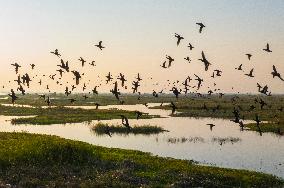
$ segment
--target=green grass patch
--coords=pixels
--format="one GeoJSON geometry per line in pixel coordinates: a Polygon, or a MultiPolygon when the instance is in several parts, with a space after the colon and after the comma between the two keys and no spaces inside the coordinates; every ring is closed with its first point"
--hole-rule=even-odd
{"type": "Polygon", "coordinates": [[[274,176],[245,170],[237,170],[197,165],[189,161],[157,157],[143,152],[119,149],[112,149],[96,146],[81,142],[64,139],[54,136],[40,135],[24,133],[0,133],[0,185],[10,184],[11,186],[24,187],[128,187],[229,187],[282,187],[284,182],[280,179],[274,176]]]}
{"type": "Polygon", "coordinates": [[[98,123],[91,129],[98,135],[103,135],[109,132],[112,134],[145,134],[143,135],[158,134],[163,132],[167,132],[168,131],[163,129],[163,128],[156,126],[147,125],[139,126],[135,125],[130,129],[129,129],[122,125],[119,126],[115,125],[110,125],[103,123],[98,123]]]}
{"type": "MultiPolygon", "coordinates": [[[[6,106],[0,105],[0,115],[19,116],[28,116],[33,115],[36,117],[28,117],[16,118],[12,119],[12,124],[35,124],[42,125],[57,124],[74,123],[78,123],[88,121],[96,120],[100,120],[121,119],[120,115],[124,115],[130,119],[135,119],[136,115],[134,111],[129,111],[113,109],[90,109],[72,108],[60,107],[50,108],[46,108],[36,107],[38,108],[18,107],[6,106]]],[[[144,114],[140,117],[143,119],[157,117],[159,116],[155,116],[144,114]]]]}

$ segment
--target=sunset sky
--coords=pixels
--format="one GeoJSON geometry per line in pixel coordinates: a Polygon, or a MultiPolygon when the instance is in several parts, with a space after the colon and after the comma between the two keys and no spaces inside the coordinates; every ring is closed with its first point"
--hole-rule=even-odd
{"type": "MultiPolygon", "coordinates": [[[[101,83],[100,91],[108,92],[113,86],[112,84],[105,85],[105,77],[109,70],[116,79],[120,71],[126,75],[128,89],[120,91],[131,92],[131,83],[139,71],[142,78],[140,92],[146,92],[159,91],[163,89],[168,92],[172,85],[168,86],[167,79],[174,81],[178,80],[183,81],[188,76],[194,78],[194,73],[203,78],[205,82],[199,92],[206,92],[210,89],[220,88],[222,92],[253,92],[257,92],[256,82],[262,85],[268,85],[272,93],[284,93],[284,82],[277,78],[272,79],[272,65],[276,66],[279,72],[284,76],[284,0],[243,0],[233,1],[221,0],[217,1],[207,0],[198,1],[182,0],[177,1],[167,0],[110,0],[106,1],[92,0],[24,0],[20,1],[12,0],[6,1],[0,0],[0,56],[1,92],[7,92],[12,88],[16,89],[16,84],[8,81],[16,79],[14,68],[9,64],[17,62],[21,65],[20,74],[28,73],[34,76],[31,88],[26,92],[43,92],[48,83],[52,91],[64,92],[65,86],[70,86],[75,83],[70,73],[64,75],[62,86],[57,86],[52,80],[48,79],[48,75],[56,73],[60,59],[50,53],[55,49],[59,49],[63,59],[69,61],[72,70],[78,70],[86,73],[81,82],[88,84],[88,91],[101,83]],[[201,56],[202,49],[212,65],[206,73],[204,70],[204,65],[198,60],[201,56]],[[172,56],[175,60],[169,69],[164,69],[159,66],[166,60],[166,55],[172,56]],[[86,65],[83,69],[78,60],[80,56],[89,62],[96,61],[96,67],[86,65]],[[210,77],[214,69],[219,69],[223,71],[222,76],[214,79],[210,77]],[[174,33],[180,33],[185,39],[177,47],[174,33]],[[203,22],[206,26],[202,34],[198,33],[196,22],[203,22]],[[101,51],[94,46],[101,40],[106,48],[101,51]],[[268,42],[273,53],[268,53],[262,50],[268,42]],[[255,78],[244,76],[253,67],[255,78]],[[37,83],[43,74],[47,75],[43,80],[43,86],[39,86],[37,83]],[[187,63],[183,58],[187,56],[191,57],[192,63],[187,63]],[[242,63],[244,72],[234,69],[242,63]],[[246,58],[245,53],[253,54],[251,61],[246,58]],[[189,42],[195,47],[191,52],[187,46],[189,42]],[[36,64],[35,70],[31,71],[29,64],[36,64]],[[214,81],[218,86],[213,87],[214,81]],[[1,85],[5,85],[4,90],[1,85]]],[[[81,85],[75,92],[81,92],[81,85]]],[[[196,85],[196,81],[192,81],[191,86],[196,85]]]]}

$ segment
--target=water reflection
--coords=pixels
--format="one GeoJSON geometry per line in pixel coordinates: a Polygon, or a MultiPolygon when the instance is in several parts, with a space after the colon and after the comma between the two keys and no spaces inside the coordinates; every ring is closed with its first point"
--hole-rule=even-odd
{"type": "MultiPolygon", "coordinates": [[[[113,105],[109,106],[103,106],[100,108],[116,108],[126,110],[136,110],[153,115],[160,115],[167,118],[141,119],[142,120],[129,119],[130,125],[142,125],[149,124],[159,126],[168,131],[158,135],[133,135],[131,134],[122,136],[114,134],[112,137],[107,136],[98,136],[92,132],[92,127],[99,121],[93,121],[89,123],[80,123],[61,125],[11,125],[8,120],[14,117],[0,116],[0,123],[1,121],[0,131],[12,132],[15,131],[19,132],[24,131],[32,133],[37,133],[55,135],[70,139],[78,140],[101,146],[138,150],[152,153],[154,155],[199,161],[204,164],[214,165],[224,167],[254,170],[273,174],[284,178],[284,142],[284,138],[274,134],[265,133],[261,137],[257,132],[247,131],[240,131],[239,126],[229,120],[206,118],[169,117],[170,111],[155,109],[149,109],[143,105],[113,105]],[[212,122],[216,125],[211,132],[207,124],[212,122]]],[[[105,120],[100,122],[111,124],[122,124],[119,118],[114,120],[105,120]]],[[[149,106],[161,105],[159,104],[150,104],[149,106]]],[[[81,108],[96,108],[87,106],[81,108]]]]}

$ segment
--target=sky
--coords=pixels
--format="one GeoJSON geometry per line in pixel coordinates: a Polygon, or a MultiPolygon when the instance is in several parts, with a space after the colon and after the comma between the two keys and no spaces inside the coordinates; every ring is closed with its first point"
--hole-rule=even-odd
{"type": "MultiPolygon", "coordinates": [[[[6,1],[0,0],[0,80],[1,92],[6,92],[18,85],[13,81],[17,77],[11,63],[17,62],[21,65],[20,74],[29,73],[32,77],[33,82],[27,92],[44,92],[47,83],[52,91],[63,92],[66,86],[70,87],[74,82],[72,74],[64,74],[61,87],[48,78],[48,75],[55,74],[61,60],[49,52],[57,48],[62,55],[62,59],[68,60],[72,70],[78,70],[85,73],[81,81],[81,85],[77,87],[76,92],[81,92],[82,84],[86,82],[89,92],[94,86],[99,85],[99,91],[108,92],[114,85],[105,83],[105,77],[109,71],[116,78],[121,71],[127,78],[127,89],[120,88],[122,92],[131,92],[131,83],[139,72],[142,78],[140,92],[150,92],[163,90],[169,92],[173,84],[168,85],[167,80],[173,81],[181,80],[177,87],[181,88],[180,84],[188,75],[193,79],[195,73],[204,79],[204,83],[199,92],[206,92],[210,89],[219,88],[220,92],[231,93],[253,93],[257,92],[256,82],[267,86],[272,93],[284,93],[284,82],[276,78],[272,79],[272,65],[276,66],[278,71],[284,75],[284,0],[241,0],[235,1],[221,0],[217,1],[207,0],[198,1],[184,0],[173,1],[169,0],[62,0],[24,0],[20,1],[12,0],[6,1]],[[198,60],[201,56],[201,51],[205,52],[206,57],[212,64],[208,71],[204,72],[204,65],[198,60]],[[166,55],[169,55],[175,59],[171,68],[164,69],[159,66],[166,60],[166,55]],[[95,61],[96,66],[80,67],[79,57],[84,57],[88,62],[95,61]],[[222,69],[222,76],[214,79],[210,77],[214,69],[222,69]],[[206,26],[202,34],[198,33],[196,22],[203,22],[206,26]],[[174,32],[181,35],[185,38],[177,47],[174,32]],[[94,46],[101,40],[106,48],[101,51],[94,46]],[[273,53],[268,53],[262,50],[268,42],[273,53]],[[254,67],[255,78],[245,76],[254,67]],[[244,72],[234,69],[242,63],[244,72]],[[251,61],[246,58],[245,53],[253,54],[251,61]],[[187,56],[191,57],[191,63],[187,63],[183,58],[187,56]],[[187,46],[189,42],[195,47],[191,52],[187,46]],[[31,70],[29,64],[36,64],[35,70],[31,70]],[[42,87],[37,83],[40,79],[44,80],[42,87]],[[44,73],[46,77],[42,77],[44,73]]],[[[191,84],[193,87],[197,82],[193,80],[191,84]]],[[[57,72],[56,81],[59,78],[57,72]]]]}

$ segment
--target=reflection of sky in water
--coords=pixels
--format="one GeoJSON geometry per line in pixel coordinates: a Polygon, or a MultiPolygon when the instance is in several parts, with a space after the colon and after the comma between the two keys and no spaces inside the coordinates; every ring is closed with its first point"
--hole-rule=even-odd
{"type": "MultiPolygon", "coordinates": [[[[98,136],[91,131],[91,127],[98,122],[94,120],[91,124],[81,123],[61,125],[18,125],[12,126],[8,120],[12,117],[1,116],[0,120],[1,124],[0,131],[25,131],[33,133],[41,133],[61,136],[62,137],[86,142],[97,145],[111,147],[139,150],[152,153],[155,155],[184,159],[192,159],[203,163],[232,168],[247,169],[269,173],[284,177],[284,137],[280,137],[274,134],[266,133],[261,136],[256,132],[246,131],[241,132],[239,126],[228,120],[205,118],[194,119],[196,118],[174,117],[136,120],[129,120],[131,125],[141,125],[148,124],[160,126],[169,131],[158,135],[118,135],[114,134],[111,138],[108,136],[98,136]],[[213,123],[216,125],[211,132],[207,123],[213,123]]],[[[115,107],[120,109],[131,110],[138,110],[148,113],[166,116],[171,112],[164,110],[148,109],[143,105],[120,105],[118,106],[109,106],[109,108],[115,107]]],[[[120,124],[122,120],[111,120],[101,121],[111,124],[120,124]]],[[[86,108],[95,108],[93,107],[83,107],[86,108]]]]}

